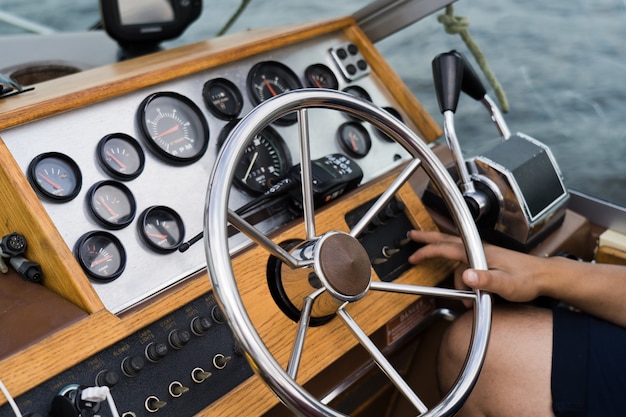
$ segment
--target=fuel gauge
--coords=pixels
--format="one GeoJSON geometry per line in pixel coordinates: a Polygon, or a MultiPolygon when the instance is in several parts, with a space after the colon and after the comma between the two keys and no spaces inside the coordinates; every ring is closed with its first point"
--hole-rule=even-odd
{"type": "Polygon", "coordinates": [[[97,281],[108,282],[118,278],[122,273],[126,264],[126,255],[122,244],[115,236],[107,232],[101,231],[93,231],[87,233],[80,237],[76,244],[74,249],[75,255],[80,265],[89,277],[97,281]]]}
{"type": "Polygon", "coordinates": [[[352,157],[361,158],[366,156],[370,150],[372,144],[371,142],[371,138],[367,130],[361,123],[355,122],[347,122],[338,127],[338,139],[341,149],[347,154],[352,157]]]}
{"type": "Polygon", "coordinates": [[[184,228],[184,224],[179,214],[174,210],[165,206],[152,206],[147,209],[139,216],[138,221],[139,234],[148,247],[156,252],[167,253],[175,251],[183,241],[185,232],[184,228]]]}

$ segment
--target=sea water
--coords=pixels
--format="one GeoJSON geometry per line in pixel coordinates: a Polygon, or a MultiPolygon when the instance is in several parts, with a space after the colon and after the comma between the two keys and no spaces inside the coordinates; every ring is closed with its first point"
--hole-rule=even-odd
{"type": "MultiPolygon", "coordinates": [[[[554,2],[540,0],[514,1],[461,0],[454,4],[455,14],[469,18],[468,31],[476,41],[506,94],[510,108],[505,118],[512,132],[520,131],[541,140],[551,148],[563,173],[566,185],[570,188],[626,206],[626,121],[624,117],[626,100],[626,3],[622,0],[574,0],[554,2]]],[[[454,49],[472,57],[459,36],[445,33],[435,14],[408,28],[376,43],[379,50],[435,119],[441,121],[432,81],[431,60],[439,53],[454,49]]],[[[369,2],[361,0],[318,0],[314,2],[298,0],[252,0],[229,32],[241,31],[249,28],[349,15],[369,2]]],[[[0,9],[61,31],[85,30],[99,22],[98,0],[0,0],[0,9]]],[[[457,135],[466,155],[470,156],[497,144],[498,133],[481,104],[462,95],[455,117],[457,135]]],[[[214,37],[242,3],[237,0],[204,0],[202,16],[180,38],[165,45],[172,46],[214,37]]],[[[18,29],[0,23],[0,33],[20,33],[18,29]]],[[[495,99],[495,92],[488,86],[488,94],[495,99]]]]}

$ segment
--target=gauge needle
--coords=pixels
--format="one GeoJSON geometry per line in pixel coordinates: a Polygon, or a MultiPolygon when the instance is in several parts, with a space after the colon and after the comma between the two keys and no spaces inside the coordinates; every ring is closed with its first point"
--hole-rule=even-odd
{"type": "Polygon", "coordinates": [[[120,160],[111,153],[112,152],[107,151],[106,154],[108,156],[117,163],[120,167],[120,168],[125,169],[126,167],[126,165],[120,160]]]}
{"type": "Polygon", "coordinates": [[[255,152],[251,161],[244,176],[243,181],[246,182],[247,182],[248,175],[249,176],[252,169],[258,156],[258,152],[255,152]]]}
{"type": "Polygon", "coordinates": [[[312,79],[314,83],[315,83],[318,88],[323,88],[323,85],[318,81],[317,77],[313,77],[312,79]]]}
{"type": "Polygon", "coordinates": [[[111,259],[112,259],[112,255],[108,255],[108,256],[100,258],[92,262],[91,265],[93,267],[98,265],[111,259]]]}
{"type": "Polygon", "coordinates": [[[37,172],[38,176],[55,188],[58,189],[62,189],[63,187],[50,179],[47,176],[40,172],[37,172]]]}
{"type": "Polygon", "coordinates": [[[169,134],[177,131],[180,127],[181,126],[177,124],[167,130],[162,132],[153,138],[157,139],[160,138],[169,134]]]}
{"type": "Polygon", "coordinates": [[[358,151],[358,146],[356,142],[356,138],[354,133],[353,132],[349,132],[351,133],[349,134],[353,150],[356,151],[358,151]]]}
{"type": "Polygon", "coordinates": [[[263,79],[264,83],[272,95],[272,96],[276,96],[277,94],[267,79],[263,79]]]}
{"type": "Polygon", "coordinates": [[[118,215],[107,203],[103,197],[99,197],[99,200],[109,213],[112,216],[116,216],[118,215]]]}
{"type": "Polygon", "coordinates": [[[149,236],[161,239],[167,239],[168,237],[168,235],[163,234],[151,233],[147,233],[148,235],[149,236]]]}

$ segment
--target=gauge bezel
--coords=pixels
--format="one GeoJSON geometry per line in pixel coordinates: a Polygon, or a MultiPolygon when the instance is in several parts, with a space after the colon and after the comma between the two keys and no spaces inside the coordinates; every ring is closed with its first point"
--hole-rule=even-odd
{"type": "Polygon", "coordinates": [[[148,248],[158,253],[166,254],[176,251],[180,245],[184,242],[185,236],[185,230],[184,223],[181,216],[173,209],[167,206],[159,205],[154,205],[146,209],[139,215],[137,223],[138,231],[141,238],[148,248]],[[158,211],[164,212],[171,216],[180,232],[180,237],[176,243],[167,247],[162,246],[156,243],[146,235],[146,221],[150,215],[158,211]]]}
{"type": "Polygon", "coordinates": [[[148,95],[141,103],[137,111],[137,121],[142,137],[149,148],[159,157],[165,161],[177,165],[188,165],[197,161],[203,157],[208,148],[210,135],[208,122],[200,108],[190,99],[182,94],[170,91],[162,91],[148,95]],[[197,124],[194,124],[194,128],[198,130],[200,134],[195,140],[200,142],[200,144],[191,156],[181,156],[175,155],[162,147],[156,142],[152,135],[146,120],[146,115],[150,107],[155,105],[158,100],[171,100],[173,104],[167,104],[173,107],[179,106],[188,110],[188,114],[195,117],[197,124]]]}
{"type": "Polygon", "coordinates": [[[104,136],[99,142],[97,148],[97,156],[100,164],[107,174],[116,179],[123,181],[129,181],[138,177],[143,171],[145,164],[145,154],[141,146],[137,140],[128,134],[122,133],[113,133],[104,136]],[[139,160],[139,167],[132,172],[128,173],[121,172],[112,167],[111,164],[106,161],[106,156],[103,154],[108,143],[115,139],[120,140],[129,145],[136,154],[139,160]]]}
{"type": "MultiPolygon", "coordinates": [[[[257,77],[262,77],[266,74],[272,72],[282,77],[281,81],[285,81],[287,89],[275,95],[279,95],[285,92],[305,88],[297,74],[289,66],[277,61],[270,60],[256,63],[248,72],[246,84],[249,96],[252,102],[255,106],[271,97],[264,97],[260,95],[257,88],[255,88],[257,77]]],[[[294,124],[297,120],[297,112],[292,112],[273,122],[280,125],[289,125],[294,124]]]]}
{"type": "Polygon", "coordinates": [[[362,123],[354,121],[347,121],[340,125],[337,130],[337,139],[342,150],[344,152],[349,156],[355,158],[362,158],[366,156],[371,149],[372,145],[371,135],[362,123]],[[354,150],[347,141],[350,140],[345,135],[345,129],[350,129],[348,128],[357,130],[361,136],[360,139],[364,141],[365,151],[358,151],[354,150]]]}
{"type": "Polygon", "coordinates": [[[311,88],[326,88],[336,90],[338,90],[339,86],[339,82],[336,76],[332,70],[327,66],[321,63],[317,63],[308,66],[305,70],[304,74],[307,86],[311,88]],[[321,86],[316,84],[313,79],[314,72],[323,72],[329,80],[329,86],[321,86]]]}
{"type": "Polygon", "coordinates": [[[74,248],[74,254],[79,264],[88,277],[96,281],[105,283],[110,282],[120,277],[125,269],[127,260],[126,256],[126,252],[122,243],[117,237],[110,233],[105,231],[95,230],[83,234],[77,241],[74,248]],[[119,256],[119,265],[113,273],[108,275],[103,275],[95,273],[91,267],[86,262],[83,252],[84,245],[89,241],[87,240],[98,236],[103,237],[109,241],[117,251],[117,256],[119,256]]]}
{"type": "Polygon", "coordinates": [[[202,94],[204,102],[208,110],[215,116],[223,120],[231,120],[237,118],[240,114],[244,104],[243,97],[239,88],[234,83],[227,79],[223,78],[215,78],[206,82],[203,87],[202,94]],[[234,113],[229,113],[222,110],[218,107],[210,97],[210,89],[216,86],[216,85],[229,92],[230,99],[234,101],[236,110],[234,113]]]}
{"type": "Polygon", "coordinates": [[[37,155],[30,163],[27,170],[29,182],[38,195],[50,201],[59,203],[71,201],[78,195],[82,187],[82,174],[78,165],[72,158],[65,154],[58,152],[47,152],[37,155]],[[71,191],[65,195],[59,195],[51,193],[38,183],[40,182],[37,179],[37,169],[39,165],[47,159],[56,159],[61,162],[66,164],[69,171],[68,174],[73,176],[75,184],[71,191]]]}
{"type": "Polygon", "coordinates": [[[128,187],[122,183],[114,180],[104,180],[96,183],[89,188],[86,197],[86,201],[90,211],[93,216],[100,224],[109,229],[114,230],[122,229],[128,226],[134,219],[137,207],[134,195],[128,187]],[[115,223],[108,220],[100,215],[100,214],[94,205],[94,197],[99,190],[105,186],[107,186],[115,188],[122,192],[126,198],[130,207],[130,213],[127,215],[122,217],[119,222],[115,223]]]}

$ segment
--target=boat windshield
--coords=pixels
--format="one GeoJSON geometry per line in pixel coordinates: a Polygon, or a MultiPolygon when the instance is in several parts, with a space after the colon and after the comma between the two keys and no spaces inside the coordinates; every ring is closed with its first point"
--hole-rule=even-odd
{"type": "MultiPolygon", "coordinates": [[[[454,2],[454,14],[468,18],[467,30],[479,46],[508,100],[509,110],[504,116],[511,131],[520,131],[541,140],[551,148],[562,170],[566,187],[626,207],[626,180],[624,159],[626,155],[626,126],[622,115],[626,99],[626,83],[622,80],[626,62],[626,49],[622,40],[626,38],[626,5],[613,0],[584,0],[576,2],[502,1],[473,0],[454,2]]],[[[202,14],[178,39],[162,44],[167,48],[215,37],[226,28],[227,33],[243,31],[249,28],[349,15],[365,6],[363,0],[319,0],[314,2],[230,0],[226,1],[204,0],[202,14]],[[241,6],[243,11],[229,28],[226,24],[241,6]]],[[[377,42],[377,46],[387,60],[436,120],[441,120],[432,82],[431,61],[438,53],[456,49],[472,57],[460,36],[446,33],[436,13],[403,30],[377,42]]],[[[99,0],[3,0],[0,6],[0,36],[22,35],[35,31],[43,34],[92,30],[100,21],[99,0]]],[[[462,96],[454,119],[460,143],[468,157],[491,147],[499,140],[498,132],[481,104],[462,96]]],[[[496,99],[491,86],[487,94],[496,99]]]]}

